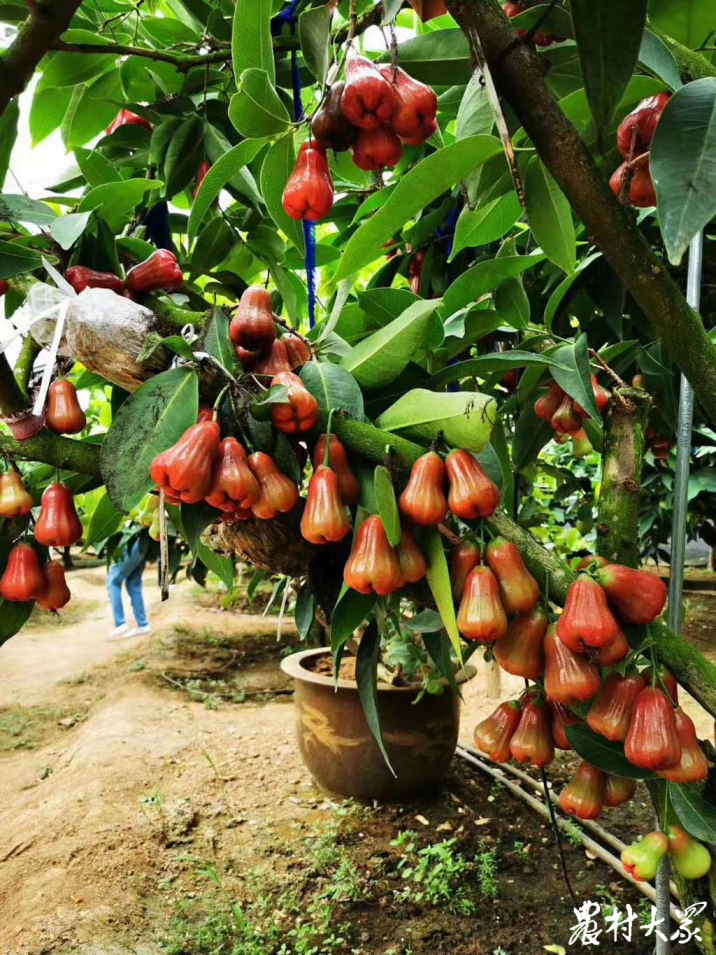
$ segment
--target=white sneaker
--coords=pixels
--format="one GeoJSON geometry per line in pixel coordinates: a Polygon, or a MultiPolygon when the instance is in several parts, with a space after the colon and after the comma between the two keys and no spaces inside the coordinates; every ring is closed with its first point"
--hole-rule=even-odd
{"type": "Polygon", "coordinates": [[[136,626],[126,635],[129,637],[134,637],[150,633],[152,629],[150,623],[142,626],[136,626]]]}
{"type": "Polygon", "coordinates": [[[125,638],[129,634],[130,630],[129,626],[125,623],[121,625],[116,627],[110,632],[108,636],[108,640],[116,640],[125,638]]]}

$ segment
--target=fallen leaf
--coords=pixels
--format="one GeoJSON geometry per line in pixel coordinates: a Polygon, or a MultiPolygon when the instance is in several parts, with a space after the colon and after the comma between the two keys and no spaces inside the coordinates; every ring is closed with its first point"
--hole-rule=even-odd
{"type": "Polygon", "coordinates": [[[426,826],[430,826],[430,823],[428,819],[422,815],[417,815],[416,814],[415,819],[423,825],[426,826]]]}
{"type": "Polygon", "coordinates": [[[560,945],[546,945],[542,947],[546,952],[553,953],[553,955],[567,955],[565,948],[560,945]]]}

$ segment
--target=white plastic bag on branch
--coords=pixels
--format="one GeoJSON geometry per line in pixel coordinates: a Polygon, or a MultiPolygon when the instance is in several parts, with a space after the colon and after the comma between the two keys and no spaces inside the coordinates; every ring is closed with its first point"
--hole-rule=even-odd
{"type": "MultiPolygon", "coordinates": [[[[88,289],[70,299],[65,331],[62,338],[59,354],[79,361],[90,371],[99,374],[111,382],[131,392],[159,371],[167,367],[169,358],[162,349],[158,349],[145,361],[138,363],[137,358],[148,335],[159,330],[160,321],[151,310],[108,289],[88,289]]],[[[41,314],[68,297],[62,291],[41,282],[31,288],[22,311],[29,310],[29,317],[41,314]]],[[[48,347],[53,337],[56,319],[52,317],[39,321],[32,326],[32,335],[39,344],[48,347]]]]}

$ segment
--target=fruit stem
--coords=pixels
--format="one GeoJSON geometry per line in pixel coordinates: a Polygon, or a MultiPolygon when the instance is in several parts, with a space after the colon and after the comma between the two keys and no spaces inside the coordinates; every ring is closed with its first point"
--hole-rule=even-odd
{"type": "Polygon", "coordinates": [[[328,468],[330,465],[330,457],[329,453],[330,449],[330,443],[333,415],[335,410],[333,407],[329,412],[326,431],[326,439],[325,444],[323,466],[328,468]]]}

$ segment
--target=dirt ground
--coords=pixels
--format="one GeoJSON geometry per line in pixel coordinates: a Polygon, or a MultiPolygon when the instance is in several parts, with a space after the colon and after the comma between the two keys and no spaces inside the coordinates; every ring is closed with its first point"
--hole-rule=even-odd
{"type": "MultiPolygon", "coordinates": [[[[300,955],[529,955],[578,952],[584,947],[568,943],[574,919],[549,828],[519,800],[457,758],[443,793],[407,806],[336,804],[315,789],[295,746],[290,686],[277,664],[298,642],[291,624],[276,642],[276,618],[221,609],[219,596],[201,596],[188,581],[174,588],[169,602],[159,606],[154,571],[146,573],[153,633],[133,641],[110,643],[104,638],[111,627],[102,567],[72,572],[73,603],[60,621],[40,617],[0,649],[0,949],[1,955],[300,955]]],[[[566,840],[567,864],[578,899],[643,910],[642,897],[600,862],[566,840]]],[[[500,681],[484,665],[466,693],[462,736],[469,742],[473,725],[515,688],[503,673],[500,681]]],[[[635,802],[604,817],[607,825],[628,842],[652,823],[646,792],[639,790],[635,802]]],[[[713,630],[714,594],[691,595],[690,635],[705,647],[713,630]]],[[[651,952],[653,945],[636,932],[633,944],[600,942],[598,952],[651,952]]],[[[711,737],[713,721],[688,702],[702,734],[711,737]]],[[[556,765],[555,780],[567,777],[572,758],[556,765]]]]}

